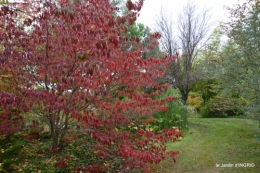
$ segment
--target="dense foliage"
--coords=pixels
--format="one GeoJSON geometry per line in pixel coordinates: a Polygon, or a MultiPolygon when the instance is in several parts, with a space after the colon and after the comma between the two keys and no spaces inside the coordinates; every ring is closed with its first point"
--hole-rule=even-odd
{"type": "Polygon", "coordinates": [[[254,0],[252,1],[246,1],[243,3],[234,5],[232,8],[228,8],[230,20],[225,23],[221,23],[220,27],[215,29],[210,39],[210,43],[207,49],[203,52],[203,56],[207,59],[203,62],[206,67],[202,69],[206,72],[208,81],[215,81],[212,89],[218,92],[211,96],[205,100],[206,102],[202,111],[205,116],[213,116],[213,114],[220,116],[217,110],[221,110],[225,116],[232,115],[246,115],[251,118],[259,118],[259,48],[258,50],[259,44],[258,42],[259,38],[259,0],[254,0]],[[226,43],[221,39],[223,35],[227,36],[226,43]],[[211,110],[215,110],[214,113],[207,113],[211,110]],[[220,108],[215,109],[217,104],[220,108]],[[217,98],[212,98],[217,94],[217,98]]]}
{"type": "Polygon", "coordinates": [[[224,86],[228,91],[232,90],[237,93],[249,100],[250,100],[250,103],[246,110],[249,116],[254,117],[259,117],[260,92],[259,88],[260,84],[259,77],[260,70],[259,66],[260,64],[259,55],[260,51],[259,48],[260,20],[259,22],[260,0],[247,0],[246,2],[240,5],[237,5],[233,8],[229,8],[230,16],[231,20],[223,25],[223,29],[229,38],[227,43],[224,49],[225,53],[225,57],[222,57],[222,64],[223,73],[222,77],[224,80],[223,84],[225,84],[224,86]]]}
{"type": "MultiPolygon", "coordinates": [[[[137,43],[139,38],[130,39],[126,36],[127,30],[126,23],[133,25],[143,4],[143,0],[133,3],[129,0],[125,3],[130,13],[125,16],[115,16],[116,7],[112,6],[108,1],[101,0],[89,1],[78,1],[62,0],[55,3],[48,1],[41,3],[37,1],[25,1],[25,6],[2,5],[0,13],[0,31],[1,49],[0,53],[1,73],[9,75],[13,90],[0,93],[1,120],[0,125],[5,131],[1,130],[1,135],[10,135],[26,126],[30,133],[22,136],[27,140],[36,142],[30,143],[32,149],[35,145],[40,148],[40,152],[36,152],[39,157],[49,156],[42,149],[46,148],[55,153],[60,153],[59,160],[55,159],[54,167],[61,170],[74,169],[92,172],[130,172],[134,167],[149,171],[149,165],[158,163],[165,158],[166,141],[175,141],[181,134],[178,130],[171,128],[156,132],[145,129],[143,125],[154,120],[149,117],[157,112],[165,112],[168,108],[167,102],[175,100],[175,97],[166,97],[160,100],[155,98],[169,86],[160,85],[153,81],[164,74],[164,69],[168,62],[175,57],[159,59],[149,58],[145,60],[141,58],[142,53],[137,43]],[[82,162],[76,162],[70,157],[60,157],[68,148],[72,148],[78,146],[83,153],[78,157],[87,158],[82,162]],[[49,140],[41,147],[37,141],[45,131],[50,133],[49,140]],[[23,123],[22,116],[25,120],[29,116],[34,118],[30,125],[23,123]],[[135,48],[125,51],[125,45],[130,45],[135,48]],[[133,131],[129,130],[129,126],[137,128],[133,131]],[[72,163],[67,169],[67,163],[72,163]],[[86,138],[86,142],[81,141],[86,138]]],[[[161,34],[155,33],[150,36],[151,40],[158,39],[161,34]]],[[[172,151],[167,153],[174,159],[177,152],[172,151]]],[[[51,157],[45,160],[49,163],[51,157]]],[[[33,165],[31,162],[26,165],[33,165]]],[[[25,146],[24,151],[29,146],[25,146]]]]}
{"type": "Polygon", "coordinates": [[[211,99],[200,108],[200,110],[202,117],[219,117],[238,116],[243,115],[243,110],[241,107],[241,106],[246,105],[246,101],[242,99],[233,98],[229,97],[217,96],[211,99]]]}
{"type": "Polygon", "coordinates": [[[174,89],[171,87],[170,87],[161,94],[157,99],[162,99],[166,97],[172,96],[176,96],[178,99],[175,101],[168,102],[169,108],[167,112],[158,112],[154,114],[154,116],[156,120],[152,125],[154,125],[151,127],[159,130],[167,128],[174,128],[187,129],[188,126],[187,121],[187,107],[182,103],[181,99],[181,95],[178,89],[174,89]]]}

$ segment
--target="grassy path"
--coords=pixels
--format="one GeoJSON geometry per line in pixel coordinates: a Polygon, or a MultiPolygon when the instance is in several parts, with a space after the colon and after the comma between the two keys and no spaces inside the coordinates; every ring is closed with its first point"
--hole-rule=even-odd
{"type": "Polygon", "coordinates": [[[178,142],[168,144],[168,150],[176,150],[181,153],[177,156],[177,163],[175,164],[169,160],[162,162],[158,167],[156,172],[163,173],[216,173],[220,172],[227,173],[260,173],[260,142],[257,142],[254,136],[254,129],[257,125],[255,121],[245,119],[225,118],[214,118],[210,119],[198,118],[190,118],[189,121],[190,132],[186,132],[183,139],[178,142]],[[242,167],[244,163],[252,163],[251,167],[242,167]],[[231,167],[221,167],[223,164],[230,164],[231,167]],[[240,167],[235,167],[235,163],[241,163],[240,167]],[[220,165],[220,167],[216,167],[216,163],[220,165]]]}

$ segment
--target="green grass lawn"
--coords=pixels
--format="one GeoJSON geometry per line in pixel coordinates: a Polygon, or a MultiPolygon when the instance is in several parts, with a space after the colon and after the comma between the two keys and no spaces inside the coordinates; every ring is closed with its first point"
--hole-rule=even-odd
{"type": "Polygon", "coordinates": [[[176,158],[178,163],[174,164],[171,160],[165,160],[160,164],[155,172],[166,173],[216,173],[216,172],[233,173],[239,172],[244,173],[260,173],[260,142],[255,139],[254,130],[257,126],[256,121],[246,119],[228,118],[188,118],[190,131],[185,133],[183,139],[175,143],[168,143],[168,150],[176,150],[181,153],[176,158]],[[235,167],[235,163],[241,163],[241,166],[245,163],[253,163],[254,167],[235,167]],[[225,168],[221,167],[222,164],[233,164],[234,167],[227,167],[225,168]],[[221,166],[217,168],[216,163],[221,166]]]}

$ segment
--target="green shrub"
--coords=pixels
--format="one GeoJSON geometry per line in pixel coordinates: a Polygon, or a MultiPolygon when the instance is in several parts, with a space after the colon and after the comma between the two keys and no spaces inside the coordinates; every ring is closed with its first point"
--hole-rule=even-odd
{"type": "Polygon", "coordinates": [[[161,99],[168,96],[176,96],[178,99],[174,101],[169,102],[169,109],[166,113],[162,112],[157,112],[159,113],[154,114],[156,121],[154,125],[157,125],[159,128],[159,130],[166,128],[179,127],[182,129],[188,128],[187,127],[187,107],[184,105],[183,104],[180,99],[181,97],[179,92],[177,89],[169,88],[164,92],[162,93],[158,99],[161,99]]]}
{"type": "Polygon", "coordinates": [[[220,82],[218,80],[214,79],[204,79],[206,80],[201,80],[198,82],[196,84],[192,89],[191,91],[196,93],[200,93],[201,96],[204,102],[204,103],[208,101],[212,98],[213,98],[218,94],[221,89],[220,82]]]}
{"type": "Polygon", "coordinates": [[[207,103],[205,103],[200,109],[200,113],[203,118],[209,118],[211,115],[209,107],[207,103]]]}
{"type": "Polygon", "coordinates": [[[242,99],[238,98],[225,97],[221,96],[217,96],[213,98],[212,98],[206,103],[201,107],[200,112],[202,117],[219,117],[238,116],[243,115],[243,113],[242,106],[247,103],[242,99]]]}

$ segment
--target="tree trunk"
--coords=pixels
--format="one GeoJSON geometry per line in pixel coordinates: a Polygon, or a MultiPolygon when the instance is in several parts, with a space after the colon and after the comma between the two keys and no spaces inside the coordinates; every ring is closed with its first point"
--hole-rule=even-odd
{"type": "Polygon", "coordinates": [[[50,128],[51,130],[52,144],[52,150],[54,150],[58,149],[58,136],[59,136],[58,132],[55,128],[55,127],[54,123],[52,123],[50,128]]]}
{"type": "Polygon", "coordinates": [[[58,137],[54,132],[52,135],[52,150],[54,150],[58,149],[58,137]]]}
{"type": "Polygon", "coordinates": [[[60,139],[61,137],[61,131],[58,126],[58,125],[53,122],[50,122],[51,128],[50,126],[51,131],[52,143],[52,150],[56,150],[56,149],[60,150],[61,149],[62,141],[61,143],[62,139],[60,139]]]}
{"type": "Polygon", "coordinates": [[[180,90],[181,91],[182,101],[182,102],[185,106],[188,98],[188,94],[189,92],[188,91],[180,90]]]}

